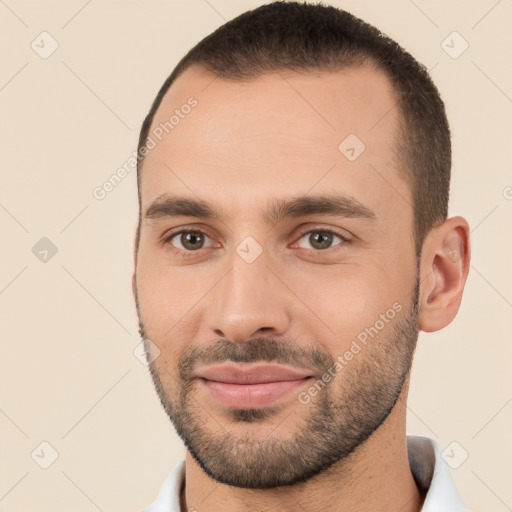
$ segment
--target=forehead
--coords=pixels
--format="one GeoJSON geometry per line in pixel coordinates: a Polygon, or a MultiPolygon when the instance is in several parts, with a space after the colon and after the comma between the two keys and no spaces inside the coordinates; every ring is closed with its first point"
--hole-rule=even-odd
{"type": "Polygon", "coordinates": [[[147,204],[163,193],[177,191],[198,194],[207,199],[220,195],[241,204],[282,191],[294,195],[300,195],[315,187],[317,191],[347,187],[349,195],[364,195],[377,186],[382,190],[383,180],[391,183],[388,198],[380,197],[381,202],[389,200],[392,189],[400,188],[399,195],[410,196],[407,184],[403,183],[397,170],[394,146],[399,112],[391,85],[384,74],[367,66],[350,67],[334,72],[317,72],[299,73],[290,71],[268,74],[246,81],[230,81],[214,76],[202,68],[195,66],[186,70],[169,89],[155,115],[149,133],[154,145],[143,163],[141,194],[143,203],[147,204]]]}

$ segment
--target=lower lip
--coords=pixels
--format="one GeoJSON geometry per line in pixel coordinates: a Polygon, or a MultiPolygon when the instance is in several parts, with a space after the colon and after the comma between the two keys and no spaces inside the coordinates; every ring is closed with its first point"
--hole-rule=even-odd
{"type": "Polygon", "coordinates": [[[213,381],[202,379],[210,394],[219,402],[225,406],[243,408],[253,408],[264,407],[285,396],[309,382],[313,378],[304,378],[304,379],[281,381],[253,384],[236,384],[213,381]]]}

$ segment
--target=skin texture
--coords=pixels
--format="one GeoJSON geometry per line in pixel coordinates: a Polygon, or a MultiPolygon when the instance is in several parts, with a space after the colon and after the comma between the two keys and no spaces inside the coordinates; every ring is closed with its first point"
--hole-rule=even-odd
{"type": "Polygon", "coordinates": [[[412,478],[407,457],[405,418],[410,365],[419,329],[433,332],[449,324],[458,311],[469,264],[468,224],[461,217],[450,218],[428,233],[419,262],[415,254],[411,190],[397,170],[394,140],[399,113],[389,83],[381,73],[368,67],[354,67],[331,73],[283,71],[246,82],[227,82],[195,66],[186,71],[170,88],[156,114],[152,129],[163,123],[193,95],[198,104],[148,154],[143,165],[141,188],[142,224],[133,283],[142,336],[161,352],[149,369],[163,405],[188,447],[182,509],[241,511],[251,502],[251,510],[383,510],[420,511],[423,498],[412,478]],[[237,360],[239,364],[273,361],[293,369],[306,369],[317,380],[338,357],[345,355],[356,338],[395,305],[400,305],[400,311],[305,405],[298,400],[298,392],[310,389],[310,383],[275,401],[271,407],[236,409],[220,405],[195,376],[213,361],[237,360]],[[266,214],[270,202],[337,193],[359,202],[373,214],[369,217],[315,213],[273,221],[266,214]],[[192,216],[145,218],[145,212],[163,193],[208,202],[219,215],[214,219],[192,216]],[[355,161],[349,161],[337,147],[350,134],[356,134],[367,148],[355,161]],[[205,232],[204,247],[187,252],[179,233],[183,228],[205,232]],[[250,235],[263,251],[251,264],[244,260],[236,248],[250,235]],[[338,233],[320,250],[312,237],[326,229],[338,233]]]}

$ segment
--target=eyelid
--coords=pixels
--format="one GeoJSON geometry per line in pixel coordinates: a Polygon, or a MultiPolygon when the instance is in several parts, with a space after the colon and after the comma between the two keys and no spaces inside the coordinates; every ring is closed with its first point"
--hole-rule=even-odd
{"type": "Polygon", "coordinates": [[[323,226],[313,225],[315,226],[310,226],[306,228],[302,228],[300,231],[300,238],[306,234],[313,232],[326,232],[334,234],[347,241],[351,240],[354,237],[349,232],[341,228],[336,228],[328,226],[323,226]]]}
{"type": "Polygon", "coordinates": [[[166,230],[161,236],[160,240],[164,243],[174,236],[178,234],[189,232],[197,232],[205,235],[211,238],[213,237],[209,235],[209,231],[202,227],[192,224],[188,225],[181,225],[178,227],[166,230]]]}

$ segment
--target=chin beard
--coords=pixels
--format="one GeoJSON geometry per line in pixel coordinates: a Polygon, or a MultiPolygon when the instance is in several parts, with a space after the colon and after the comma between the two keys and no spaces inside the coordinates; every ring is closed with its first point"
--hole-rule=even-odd
{"type": "MultiPolygon", "coordinates": [[[[221,417],[222,425],[206,410],[211,408],[209,404],[202,405],[196,397],[197,381],[190,376],[198,361],[206,363],[227,361],[250,362],[262,361],[306,365],[324,372],[335,363],[332,356],[324,351],[300,348],[291,343],[264,337],[237,344],[224,339],[208,347],[186,349],[179,361],[177,377],[157,365],[157,360],[150,365],[150,372],[160,401],[187,449],[206,474],[221,483],[242,488],[268,489],[301,483],[325,471],[333,465],[345,459],[367,440],[388,418],[407,382],[418,335],[418,283],[415,297],[408,312],[403,309],[402,316],[387,326],[373,339],[307,405],[296,401],[282,406],[253,409],[231,409],[221,417]],[[279,425],[294,413],[296,418],[291,435],[280,435],[279,425]],[[167,376],[167,387],[162,384],[162,376],[167,376]]],[[[141,336],[146,336],[141,322],[141,336]]]]}

